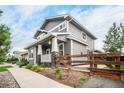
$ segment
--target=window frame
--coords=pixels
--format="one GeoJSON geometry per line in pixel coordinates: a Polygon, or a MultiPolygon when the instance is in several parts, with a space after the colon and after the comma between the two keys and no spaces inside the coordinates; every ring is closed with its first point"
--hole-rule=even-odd
{"type": "Polygon", "coordinates": [[[58,27],[58,31],[61,31],[66,28],[66,23],[65,22],[59,25],[61,26],[58,27]],[[62,27],[62,28],[59,27],[63,26],[62,27]]]}
{"type": "Polygon", "coordinates": [[[62,44],[63,49],[61,50],[59,50],[59,52],[63,51],[63,54],[61,55],[64,55],[64,43],[60,43],[59,45],[58,43],[58,50],[59,48],[62,44]]]}
{"type": "Polygon", "coordinates": [[[87,41],[87,34],[86,33],[82,32],[81,31],[81,36],[84,41],[87,41]],[[86,39],[83,38],[84,34],[85,34],[86,38],[86,39]]]}

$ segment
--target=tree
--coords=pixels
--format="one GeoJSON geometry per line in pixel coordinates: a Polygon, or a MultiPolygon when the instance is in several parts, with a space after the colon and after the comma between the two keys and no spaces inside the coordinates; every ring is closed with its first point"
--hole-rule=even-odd
{"type": "Polygon", "coordinates": [[[0,10],[0,17],[1,15],[1,14],[4,12],[0,10]]]}
{"type": "Polygon", "coordinates": [[[121,22],[119,26],[116,25],[116,23],[113,23],[113,26],[109,29],[108,33],[109,34],[105,36],[106,40],[102,42],[104,42],[104,44],[103,49],[107,52],[114,52],[120,50],[121,51],[124,46],[124,25],[123,27],[121,22]]]}
{"type": "MultiPolygon", "coordinates": [[[[11,39],[10,35],[11,35],[9,27],[6,26],[2,24],[0,24],[0,61],[2,59],[3,60],[6,55],[9,51],[11,42],[10,39],[11,39]]],[[[0,12],[0,14],[2,13],[4,12],[0,12]]]]}

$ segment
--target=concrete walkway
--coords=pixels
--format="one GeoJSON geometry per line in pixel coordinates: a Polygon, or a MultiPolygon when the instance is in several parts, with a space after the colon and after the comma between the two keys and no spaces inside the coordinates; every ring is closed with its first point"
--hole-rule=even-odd
{"type": "Polygon", "coordinates": [[[20,68],[16,66],[12,68],[9,68],[9,70],[14,77],[16,81],[17,81],[21,88],[72,88],[70,87],[57,82],[42,75],[37,73],[24,68],[20,68]]]}

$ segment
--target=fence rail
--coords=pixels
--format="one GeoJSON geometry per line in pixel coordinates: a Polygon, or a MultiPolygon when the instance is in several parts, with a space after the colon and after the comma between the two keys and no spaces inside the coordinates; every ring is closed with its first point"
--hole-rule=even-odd
{"type": "Polygon", "coordinates": [[[73,55],[69,55],[61,56],[63,55],[56,56],[56,64],[62,65],[63,66],[67,66],[65,67],[70,66],[83,65],[87,65],[88,63],[89,67],[90,73],[93,74],[104,76],[110,77],[116,79],[120,79],[122,73],[123,75],[124,73],[124,71],[120,70],[120,66],[123,65],[124,65],[124,61],[121,61],[120,59],[121,57],[122,59],[121,54],[120,52],[115,52],[117,53],[103,53],[95,54],[91,53],[87,54],[73,55]],[[99,68],[98,64],[99,65],[104,65],[108,68],[99,68]]]}

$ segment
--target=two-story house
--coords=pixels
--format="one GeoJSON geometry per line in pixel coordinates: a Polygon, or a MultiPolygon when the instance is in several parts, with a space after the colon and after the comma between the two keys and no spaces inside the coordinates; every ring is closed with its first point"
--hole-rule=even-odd
{"type": "Polygon", "coordinates": [[[38,40],[34,42],[25,48],[26,49],[28,50],[28,59],[30,63],[35,64],[46,63],[51,63],[51,53],[54,52],[58,52],[63,55],[68,54],[72,55],[81,54],[81,53],[86,54],[88,50],[89,51],[94,51],[94,42],[96,39],[96,37],[92,34],[84,27],[75,19],[71,16],[67,14],[63,14],[65,15],[54,16],[56,17],[50,17],[46,19],[43,23],[43,24],[39,30],[34,34],[34,39],[38,40]]]}

